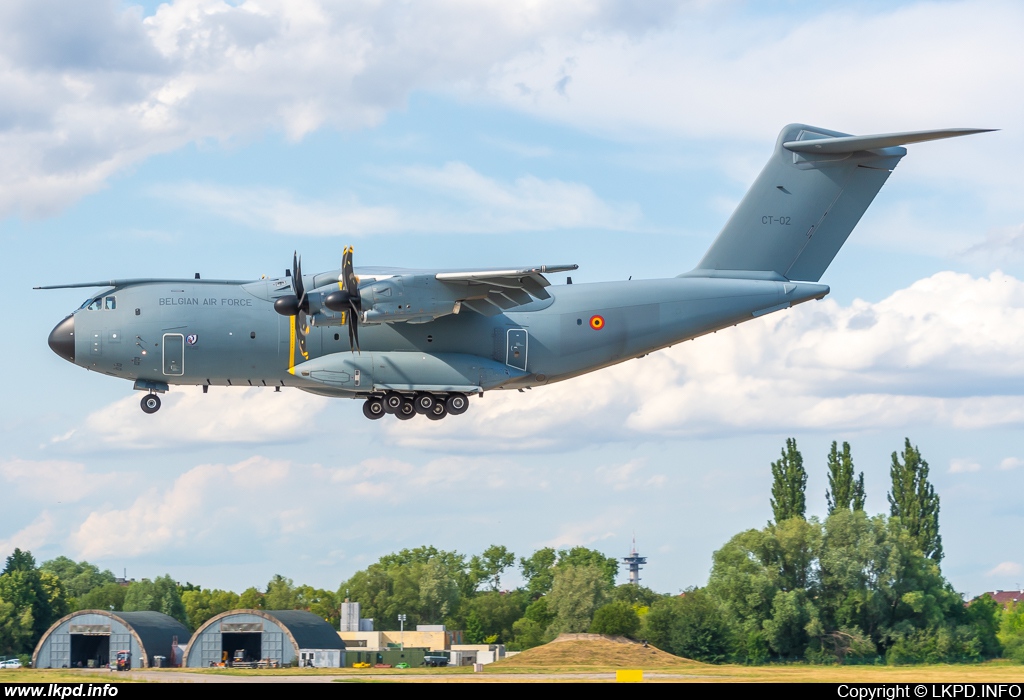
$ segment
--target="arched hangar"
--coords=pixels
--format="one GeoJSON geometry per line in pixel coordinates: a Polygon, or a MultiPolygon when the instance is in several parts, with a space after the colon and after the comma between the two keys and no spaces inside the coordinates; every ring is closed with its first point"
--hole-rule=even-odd
{"type": "Polygon", "coordinates": [[[155,666],[154,657],[161,656],[169,661],[181,657],[172,646],[176,643],[182,646],[189,644],[190,632],[182,623],[163,613],[149,611],[111,612],[103,610],[82,610],[70,614],[55,622],[43,635],[33,652],[32,663],[34,668],[69,668],[95,666],[104,666],[115,659],[118,651],[127,650],[131,652],[132,668],[155,666]]]}
{"type": "Polygon", "coordinates": [[[311,612],[298,610],[271,611],[250,609],[243,609],[226,612],[213,617],[195,631],[185,657],[183,666],[198,668],[224,663],[229,666],[238,663],[250,664],[262,661],[283,666],[296,662],[302,666],[338,667],[342,665],[345,646],[338,633],[329,623],[311,612]]]}

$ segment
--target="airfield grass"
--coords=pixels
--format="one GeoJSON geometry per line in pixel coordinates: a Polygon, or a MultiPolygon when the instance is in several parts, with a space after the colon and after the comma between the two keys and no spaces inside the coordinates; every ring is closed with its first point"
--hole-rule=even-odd
{"type": "Polygon", "coordinates": [[[0,684],[19,683],[80,683],[84,682],[97,683],[119,683],[150,682],[145,679],[133,678],[131,674],[91,670],[87,671],[71,669],[38,669],[22,668],[0,670],[0,684]]]}

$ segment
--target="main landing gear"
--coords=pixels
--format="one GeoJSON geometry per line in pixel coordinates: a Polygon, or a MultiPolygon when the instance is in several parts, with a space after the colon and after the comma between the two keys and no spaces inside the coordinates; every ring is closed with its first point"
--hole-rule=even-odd
{"type": "Polygon", "coordinates": [[[417,414],[425,415],[429,420],[440,420],[449,414],[456,415],[464,413],[469,407],[468,398],[465,394],[457,393],[442,395],[421,392],[414,395],[401,394],[397,392],[389,392],[381,396],[370,396],[363,404],[363,414],[371,420],[381,419],[387,413],[393,414],[400,420],[410,420],[417,414]]]}
{"type": "Polygon", "coordinates": [[[148,414],[152,414],[158,411],[161,406],[161,400],[156,393],[144,395],[141,401],[141,407],[143,411],[148,414]]]}

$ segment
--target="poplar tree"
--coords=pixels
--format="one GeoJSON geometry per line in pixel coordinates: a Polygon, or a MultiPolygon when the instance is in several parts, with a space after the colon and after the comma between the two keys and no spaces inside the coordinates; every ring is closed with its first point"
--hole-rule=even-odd
{"type": "Polygon", "coordinates": [[[827,460],[829,473],[828,480],[829,488],[826,492],[826,497],[829,515],[839,508],[855,511],[864,510],[865,497],[864,490],[864,476],[862,471],[858,478],[854,480],[854,468],[849,443],[843,442],[841,454],[837,447],[837,443],[833,441],[827,460]]]}
{"type": "Polygon", "coordinates": [[[771,505],[776,523],[795,517],[805,518],[806,507],[805,500],[805,491],[807,475],[803,465],[802,455],[797,449],[795,438],[788,438],[779,460],[771,464],[773,479],[771,505]]]}
{"type": "Polygon", "coordinates": [[[911,445],[909,438],[905,438],[905,446],[902,456],[902,461],[897,453],[893,451],[891,470],[892,491],[888,495],[892,516],[899,517],[901,524],[916,541],[924,555],[939,563],[943,555],[938,519],[939,515],[939,498],[928,479],[929,471],[928,463],[922,458],[917,447],[911,445]]]}

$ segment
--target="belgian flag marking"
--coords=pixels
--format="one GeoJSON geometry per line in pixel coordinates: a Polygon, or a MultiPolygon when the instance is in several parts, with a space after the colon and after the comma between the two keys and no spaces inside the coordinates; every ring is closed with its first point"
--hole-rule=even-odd
{"type": "Polygon", "coordinates": [[[605,319],[600,315],[595,315],[591,317],[589,323],[591,328],[595,330],[601,330],[605,325],[605,319]]]}

